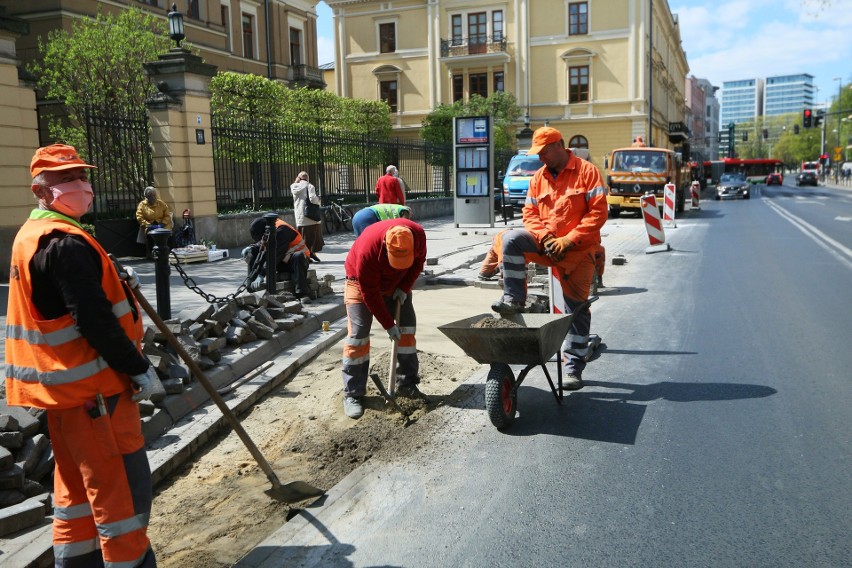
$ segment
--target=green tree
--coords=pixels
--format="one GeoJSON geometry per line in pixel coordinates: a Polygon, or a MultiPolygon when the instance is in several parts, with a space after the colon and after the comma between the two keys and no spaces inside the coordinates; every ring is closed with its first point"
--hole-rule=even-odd
{"type": "Polygon", "coordinates": [[[515,146],[515,120],[521,115],[521,111],[514,96],[510,93],[496,92],[485,98],[474,94],[467,103],[457,101],[451,105],[440,105],[425,117],[421,124],[420,136],[425,141],[438,144],[452,144],[453,118],[459,117],[488,115],[492,117],[494,130],[494,143],[495,151],[510,150],[515,146]]]}
{"type": "Polygon", "coordinates": [[[56,30],[49,33],[46,42],[39,38],[40,61],[33,63],[29,69],[37,77],[37,85],[44,98],[61,101],[67,112],[67,120],[50,119],[49,132],[52,139],[74,145],[84,153],[86,148],[84,120],[85,106],[89,105],[116,114],[137,113],[145,109],[145,101],[155,92],[155,87],[145,74],[142,63],[156,59],[158,54],[168,51],[169,43],[167,23],[135,8],[122,10],[117,16],[100,13],[94,19],[84,18],[75,21],[69,30],[56,30]]]}

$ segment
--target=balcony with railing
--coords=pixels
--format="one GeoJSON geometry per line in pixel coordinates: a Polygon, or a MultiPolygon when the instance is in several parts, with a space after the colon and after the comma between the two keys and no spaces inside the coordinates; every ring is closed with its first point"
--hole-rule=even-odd
{"type": "Polygon", "coordinates": [[[323,76],[322,70],[316,67],[301,64],[299,65],[294,65],[290,67],[290,82],[293,87],[306,87],[316,89],[324,89],[326,86],[323,76]]]}
{"type": "Polygon", "coordinates": [[[508,58],[507,49],[507,41],[504,34],[494,35],[495,36],[478,35],[441,40],[441,59],[450,59],[460,57],[469,57],[483,56],[487,58],[508,58]]]}

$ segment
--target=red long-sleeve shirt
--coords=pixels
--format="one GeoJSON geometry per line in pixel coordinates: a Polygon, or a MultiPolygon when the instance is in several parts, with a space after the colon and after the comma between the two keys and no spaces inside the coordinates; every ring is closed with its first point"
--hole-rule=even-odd
{"type": "Polygon", "coordinates": [[[358,282],[364,302],[369,310],[384,328],[388,329],[394,325],[394,317],[386,307],[382,296],[391,296],[397,287],[409,294],[426,261],[426,237],[424,229],[418,224],[402,217],[378,222],[367,227],[353,243],[345,262],[345,271],[347,279],[353,279],[358,282]],[[389,265],[385,236],[388,230],[395,226],[405,226],[411,230],[414,238],[414,260],[411,267],[404,270],[394,269],[389,265]]]}
{"type": "Polygon", "coordinates": [[[380,177],[377,182],[375,190],[380,204],[397,204],[404,205],[405,202],[400,182],[396,177],[389,173],[380,177]]]}

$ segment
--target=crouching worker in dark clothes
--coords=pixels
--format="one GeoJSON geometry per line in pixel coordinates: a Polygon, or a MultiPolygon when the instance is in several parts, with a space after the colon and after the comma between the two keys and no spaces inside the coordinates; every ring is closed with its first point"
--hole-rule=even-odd
{"type": "Polygon", "coordinates": [[[93,202],[93,191],[86,178],[89,167],[71,146],[57,144],[37,149],[31,163],[32,191],[39,203],[17,234],[12,245],[5,345],[5,383],[8,405],[45,409],[55,463],[53,505],[53,551],[56,567],[119,566],[153,568],[157,563],[146,532],[152,505],[151,473],[145,450],[138,401],[148,399],[162,387],[154,369],[139,351],[143,334],[141,312],[131,289],[139,285],[138,278],[130,267],[120,276],[103,247],[79,224],[93,202]]]}
{"type": "Polygon", "coordinates": [[[374,316],[386,331],[391,340],[398,343],[397,360],[398,396],[423,398],[417,386],[419,382],[419,365],[415,343],[416,315],[413,307],[411,290],[425,263],[426,257],[426,237],[422,226],[406,219],[390,219],[372,224],[354,241],[345,261],[346,277],[344,299],[348,320],[348,333],[344,344],[342,364],[344,411],[347,416],[357,419],[363,415],[363,403],[369,371],[370,332],[374,316]],[[399,321],[394,320],[395,305],[398,299],[401,306],[399,321]]]}
{"type": "MultiPolygon", "coordinates": [[[[307,275],[310,256],[310,252],[303,240],[302,236],[294,227],[279,219],[275,219],[276,254],[275,270],[289,272],[295,284],[295,296],[300,299],[305,298],[309,300],[310,289],[308,284],[307,275]]],[[[257,277],[251,285],[251,289],[258,290],[265,286],[267,260],[265,256],[260,254],[266,250],[266,243],[264,239],[266,224],[264,217],[253,220],[250,226],[251,238],[257,242],[243,249],[242,255],[248,266],[248,274],[251,275],[254,269],[258,268],[257,277]],[[256,262],[260,263],[259,267],[254,266],[256,262]]]]}

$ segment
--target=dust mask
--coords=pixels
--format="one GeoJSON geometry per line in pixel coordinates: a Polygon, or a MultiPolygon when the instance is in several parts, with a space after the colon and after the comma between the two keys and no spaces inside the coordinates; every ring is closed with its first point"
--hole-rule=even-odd
{"type": "Polygon", "coordinates": [[[88,182],[81,180],[75,180],[65,183],[51,186],[50,190],[53,195],[53,200],[50,207],[58,212],[75,219],[78,219],[88,211],[93,201],[93,192],[91,186],[88,182]]]}

